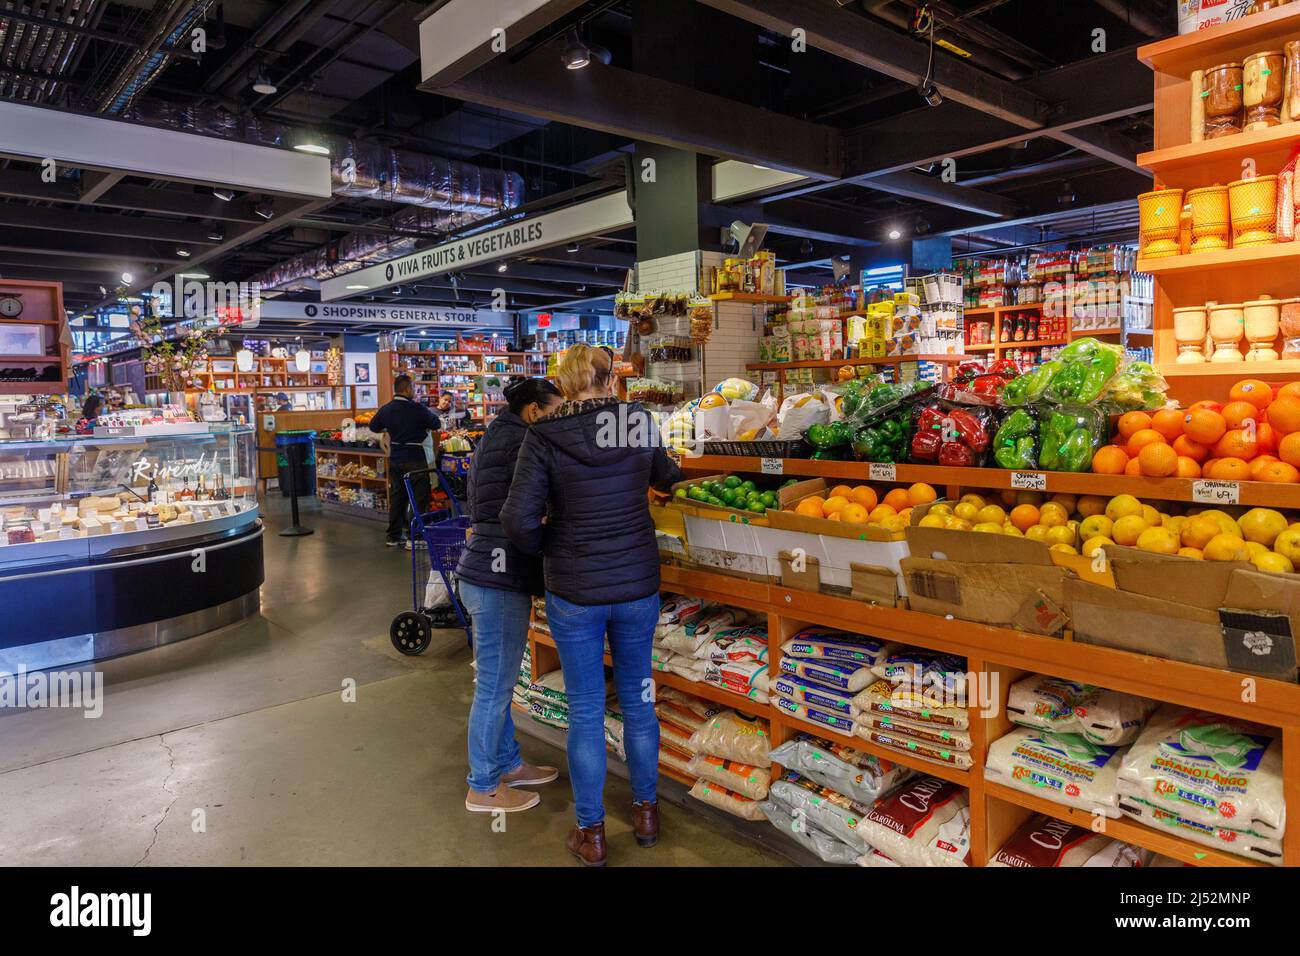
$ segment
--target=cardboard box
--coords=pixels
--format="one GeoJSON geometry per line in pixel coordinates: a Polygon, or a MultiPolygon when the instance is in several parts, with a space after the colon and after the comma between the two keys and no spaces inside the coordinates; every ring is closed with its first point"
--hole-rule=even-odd
{"type": "MultiPolygon", "coordinates": [[[[789,510],[805,498],[815,495],[825,497],[830,490],[823,479],[811,479],[782,488],[779,495],[781,510],[768,511],[769,530],[759,536],[772,556],[801,547],[807,556],[816,558],[822,590],[852,596],[854,589],[854,566],[873,567],[894,574],[897,592],[905,593],[900,563],[909,553],[905,537],[878,527],[847,525],[837,521],[804,516],[789,510]]],[[[876,591],[883,596],[883,588],[876,591]]]]}
{"type": "Polygon", "coordinates": [[[1072,585],[1067,594],[1075,640],[1297,683],[1296,633],[1300,633],[1300,578],[1260,572],[1247,562],[1207,562],[1108,545],[1105,549],[1118,586],[1115,591],[1072,585]]]}
{"type": "Polygon", "coordinates": [[[1041,543],[1013,536],[947,530],[914,525],[906,531],[911,556],[900,562],[909,605],[913,610],[1051,636],[1060,636],[1068,622],[1065,582],[1077,578],[1073,570],[1055,564],[1052,553],[1041,543]]]}

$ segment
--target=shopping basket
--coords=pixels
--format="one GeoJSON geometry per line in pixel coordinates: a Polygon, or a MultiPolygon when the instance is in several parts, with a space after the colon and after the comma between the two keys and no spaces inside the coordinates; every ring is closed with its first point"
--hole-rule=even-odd
{"type": "Polygon", "coordinates": [[[412,572],[412,610],[399,612],[390,626],[390,638],[396,650],[406,655],[419,655],[430,645],[433,628],[459,625],[465,630],[468,642],[472,643],[471,623],[460,602],[456,586],[455,570],[467,540],[471,519],[463,513],[460,500],[439,469],[429,468],[409,472],[404,476],[409,501],[417,501],[411,479],[422,474],[435,475],[450,508],[414,515],[410,529],[412,572]],[[439,618],[438,609],[424,608],[421,591],[434,571],[439,574],[449,596],[454,618],[450,621],[439,618]]]}

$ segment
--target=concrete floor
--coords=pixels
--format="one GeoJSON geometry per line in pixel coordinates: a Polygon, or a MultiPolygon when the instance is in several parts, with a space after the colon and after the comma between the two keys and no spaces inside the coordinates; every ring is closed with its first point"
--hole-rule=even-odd
{"type": "MultiPolygon", "coordinates": [[[[539,808],[505,817],[506,831],[494,833],[491,816],[464,811],[465,727],[472,692],[470,658],[462,632],[439,632],[423,657],[405,658],[390,648],[389,620],[410,602],[410,555],[383,547],[380,525],[319,514],[308,504],[304,522],[317,529],[310,538],[279,538],[287,509],[277,496],[267,500],[266,568],[261,615],[209,635],[103,664],[106,688],[104,715],[93,721],[72,710],[0,711],[0,863],[10,865],[576,865],[562,848],[563,835],[573,819],[567,776],[543,789],[539,808]],[[342,688],[355,681],[356,702],[344,702],[342,688]]],[[[606,797],[612,865],[779,865],[785,861],[699,813],[664,803],[662,843],[650,851],[635,847],[624,809],[631,797],[625,780],[610,774],[606,797]]],[[[520,734],[526,760],[563,765],[563,754],[548,744],[520,734]]]]}

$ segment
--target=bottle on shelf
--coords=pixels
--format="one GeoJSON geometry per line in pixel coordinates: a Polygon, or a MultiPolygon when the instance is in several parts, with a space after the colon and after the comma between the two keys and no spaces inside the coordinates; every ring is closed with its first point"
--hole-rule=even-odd
{"type": "Polygon", "coordinates": [[[181,490],[177,495],[177,499],[181,501],[186,501],[193,500],[195,496],[194,492],[189,485],[188,479],[185,479],[181,490]]]}

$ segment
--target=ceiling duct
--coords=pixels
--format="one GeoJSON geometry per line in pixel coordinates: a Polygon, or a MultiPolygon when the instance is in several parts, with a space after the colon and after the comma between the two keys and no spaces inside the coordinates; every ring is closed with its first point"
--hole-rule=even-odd
{"type": "Polygon", "coordinates": [[[84,53],[88,41],[83,32],[93,32],[106,7],[97,0],[56,0],[39,14],[20,11],[16,0],[5,0],[0,6],[0,96],[8,99],[50,103],[66,84],[62,80],[84,53]]]}

